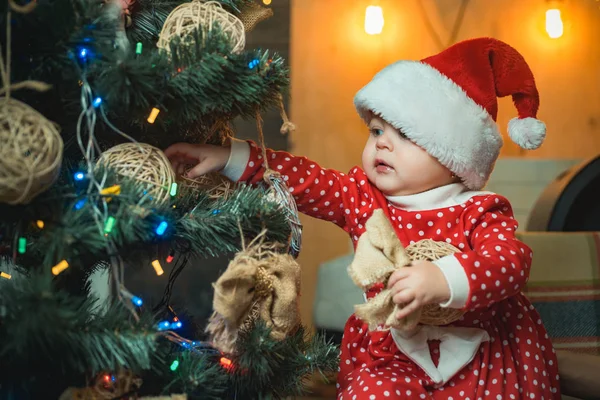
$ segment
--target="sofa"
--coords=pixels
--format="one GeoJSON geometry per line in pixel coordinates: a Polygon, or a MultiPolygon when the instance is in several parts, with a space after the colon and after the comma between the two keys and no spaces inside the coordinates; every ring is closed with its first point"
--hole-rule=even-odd
{"type": "MultiPolygon", "coordinates": [[[[563,399],[579,399],[583,400],[600,399],[600,233],[592,232],[571,233],[557,232],[520,232],[518,237],[533,249],[534,259],[528,284],[524,292],[539,312],[558,353],[563,399]]],[[[353,305],[364,302],[363,294],[348,277],[346,269],[354,257],[351,253],[325,263],[319,267],[313,314],[313,323],[316,329],[323,332],[333,340],[339,343],[346,319],[353,313],[353,305]]]]}

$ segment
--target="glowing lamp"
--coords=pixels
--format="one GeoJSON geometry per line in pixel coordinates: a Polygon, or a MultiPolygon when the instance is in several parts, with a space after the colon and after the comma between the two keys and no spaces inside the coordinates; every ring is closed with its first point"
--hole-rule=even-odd
{"type": "Polygon", "coordinates": [[[547,33],[550,38],[554,39],[559,38],[563,35],[564,31],[564,25],[561,16],[561,11],[558,9],[549,9],[546,11],[546,15],[545,28],[547,33]]]}
{"type": "Polygon", "coordinates": [[[384,25],[384,20],[382,8],[379,6],[369,6],[366,8],[365,19],[365,32],[370,35],[375,35],[381,33],[384,25]]]}

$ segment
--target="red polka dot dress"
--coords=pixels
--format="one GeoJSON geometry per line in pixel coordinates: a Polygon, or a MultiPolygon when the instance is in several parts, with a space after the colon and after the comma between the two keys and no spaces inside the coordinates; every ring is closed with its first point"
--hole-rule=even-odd
{"type": "MultiPolygon", "coordinates": [[[[516,223],[509,202],[504,197],[488,192],[470,192],[461,184],[452,184],[412,196],[387,197],[370,184],[364,171],[356,167],[348,174],[322,168],[306,158],[293,156],[285,152],[268,151],[269,167],[281,173],[301,212],[311,216],[333,222],[349,233],[355,245],[364,230],[365,223],[375,209],[383,209],[404,246],[425,238],[447,242],[460,249],[460,253],[445,257],[435,262],[442,269],[451,289],[451,300],[442,306],[464,309],[466,313],[460,320],[448,327],[428,327],[418,334],[427,338],[426,349],[418,350],[422,356],[426,351],[431,366],[419,361],[422,357],[400,349],[408,349],[412,344],[390,330],[378,329],[369,333],[367,324],[352,315],[346,323],[341,349],[341,357],[337,386],[339,399],[479,399],[560,399],[559,379],[555,352],[539,316],[521,290],[527,282],[532,256],[530,248],[515,238],[516,223]],[[460,346],[473,347],[473,351],[461,365],[454,362],[465,355],[460,346]]],[[[260,152],[254,143],[233,141],[231,157],[223,173],[234,180],[256,183],[262,179],[263,168],[260,152]]],[[[374,297],[382,287],[370,289],[367,297],[374,297]]]]}

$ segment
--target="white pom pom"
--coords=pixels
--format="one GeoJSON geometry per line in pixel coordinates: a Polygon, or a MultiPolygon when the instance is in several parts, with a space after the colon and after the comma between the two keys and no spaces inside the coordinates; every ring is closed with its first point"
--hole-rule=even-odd
{"type": "Polygon", "coordinates": [[[508,126],[508,132],[512,141],[524,149],[531,150],[539,148],[544,140],[546,135],[546,125],[541,121],[535,118],[528,117],[526,118],[514,118],[509,121],[508,126]]]}

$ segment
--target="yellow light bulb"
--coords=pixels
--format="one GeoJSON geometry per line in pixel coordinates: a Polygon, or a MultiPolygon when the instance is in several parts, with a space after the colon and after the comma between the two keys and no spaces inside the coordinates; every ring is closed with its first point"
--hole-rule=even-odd
{"type": "Polygon", "coordinates": [[[384,25],[384,20],[382,8],[379,6],[367,6],[365,14],[365,32],[370,35],[375,35],[381,33],[384,25]]]}
{"type": "Polygon", "coordinates": [[[546,20],[545,25],[546,31],[550,38],[554,39],[558,38],[562,36],[564,32],[564,25],[561,16],[561,11],[558,9],[548,9],[546,12],[546,20]]]}
{"type": "Polygon", "coordinates": [[[154,107],[151,111],[151,112],[147,120],[149,123],[153,124],[155,121],[160,111],[158,108],[154,107]]]}

